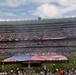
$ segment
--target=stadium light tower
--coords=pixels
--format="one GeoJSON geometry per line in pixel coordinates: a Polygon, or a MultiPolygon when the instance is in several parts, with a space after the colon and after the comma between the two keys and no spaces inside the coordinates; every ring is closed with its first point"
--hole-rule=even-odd
{"type": "Polygon", "coordinates": [[[41,20],[41,17],[38,17],[38,20],[41,20]]]}

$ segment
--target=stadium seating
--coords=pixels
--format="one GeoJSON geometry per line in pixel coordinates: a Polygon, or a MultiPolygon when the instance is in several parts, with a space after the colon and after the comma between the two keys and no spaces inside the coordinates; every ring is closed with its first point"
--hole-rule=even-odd
{"type": "Polygon", "coordinates": [[[24,21],[25,20],[21,21],[6,21],[0,22],[0,56],[5,55],[13,55],[11,56],[16,55],[41,55],[55,53],[59,54],[70,53],[76,52],[76,38],[75,40],[76,34],[76,20],[75,20],[76,18],[61,18],[63,19],[58,19],[42,20],[24,21]]]}

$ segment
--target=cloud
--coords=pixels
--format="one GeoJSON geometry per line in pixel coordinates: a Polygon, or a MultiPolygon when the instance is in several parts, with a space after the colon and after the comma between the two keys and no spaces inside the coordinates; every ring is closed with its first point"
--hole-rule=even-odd
{"type": "Polygon", "coordinates": [[[0,11],[0,17],[7,16],[16,16],[14,13],[10,12],[4,12],[0,11]]]}
{"type": "Polygon", "coordinates": [[[57,0],[29,0],[34,3],[41,4],[46,3],[55,2],[57,0]]]}
{"type": "Polygon", "coordinates": [[[34,3],[39,4],[52,3],[53,2],[61,4],[63,6],[73,5],[74,4],[75,5],[76,4],[76,0],[2,0],[4,1],[0,1],[0,5],[4,5],[5,7],[5,5],[11,7],[16,7],[24,4],[24,5],[28,3],[34,3]]]}
{"type": "Polygon", "coordinates": [[[13,7],[17,7],[21,5],[26,4],[26,1],[28,0],[4,0],[4,1],[0,3],[0,6],[4,6],[13,7]]]}
{"type": "Polygon", "coordinates": [[[16,12],[25,11],[25,9],[23,8],[14,8],[16,9],[12,8],[14,9],[9,8],[11,9],[7,8],[7,10],[5,9],[1,9],[4,11],[16,12]]]}
{"type": "Polygon", "coordinates": [[[3,0],[5,1],[0,1],[0,6],[4,6],[13,7],[17,7],[21,5],[25,5],[30,3],[31,5],[31,3],[38,4],[42,4],[54,2],[57,2],[57,0],[3,0]]]}
{"type": "Polygon", "coordinates": [[[76,5],[76,0],[58,0],[58,3],[62,5],[63,6],[69,6],[76,5]]]}
{"type": "Polygon", "coordinates": [[[63,15],[72,11],[75,11],[76,9],[76,0],[4,0],[1,2],[0,0],[0,6],[3,6],[5,8],[6,7],[11,9],[10,10],[9,9],[5,11],[7,11],[7,12],[0,12],[0,16],[2,14],[4,17],[5,15],[8,16],[6,15],[11,16],[17,16],[11,12],[13,12],[17,14],[17,12],[19,16],[21,16],[29,14],[28,17],[31,13],[32,17],[33,15],[39,17],[45,18],[49,18],[62,17],[63,15]],[[34,4],[36,5],[33,5],[37,7],[32,7],[30,11],[30,7],[34,4]],[[27,7],[27,11],[25,10],[27,7]],[[9,12],[9,13],[8,15],[8,10],[9,12]],[[12,9],[10,8],[13,8],[14,9],[12,9]],[[19,8],[20,7],[22,8],[19,8]]]}
{"type": "Polygon", "coordinates": [[[4,6],[13,7],[17,7],[21,5],[25,5],[30,3],[31,5],[31,3],[40,4],[44,4],[57,3],[63,6],[68,6],[75,5],[76,4],[76,0],[2,0],[4,1],[0,1],[0,6],[4,6]]]}
{"type": "Polygon", "coordinates": [[[36,16],[39,16],[43,18],[46,17],[47,18],[48,17],[52,17],[59,16],[58,12],[59,12],[61,8],[59,8],[54,5],[46,4],[44,4],[36,8],[35,12],[34,10],[32,14],[36,16]]]}
{"type": "Polygon", "coordinates": [[[52,18],[61,17],[65,14],[70,12],[71,11],[75,11],[76,9],[76,0],[74,0],[74,2],[71,0],[58,0],[58,2],[54,0],[56,2],[62,6],[56,6],[58,5],[48,3],[46,4],[42,4],[34,10],[30,12],[32,13],[31,14],[38,17],[47,18],[52,18]],[[69,3],[69,1],[70,1],[70,2],[69,3]]]}

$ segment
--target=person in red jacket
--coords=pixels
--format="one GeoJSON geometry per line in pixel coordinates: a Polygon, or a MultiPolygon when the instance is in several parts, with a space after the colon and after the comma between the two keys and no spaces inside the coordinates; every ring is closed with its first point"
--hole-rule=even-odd
{"type": "Polygon", "coordinates": [[[60,75],[64,75],[64,69],[60,69],[60,75]]]}

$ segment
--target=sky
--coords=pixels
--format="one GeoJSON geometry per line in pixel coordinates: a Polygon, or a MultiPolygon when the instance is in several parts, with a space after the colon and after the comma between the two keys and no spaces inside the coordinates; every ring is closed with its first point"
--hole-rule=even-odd
{"type": "Polygon", "coordinates": [[[0,0],[0,19],[37,19],[39,17],[44,18],[42,19],[48,18],[46,19],[53,18],[57,18],[68,17],[72,17],[70,16],[75,17],[76,15],[76,0],[0,0]]]}

